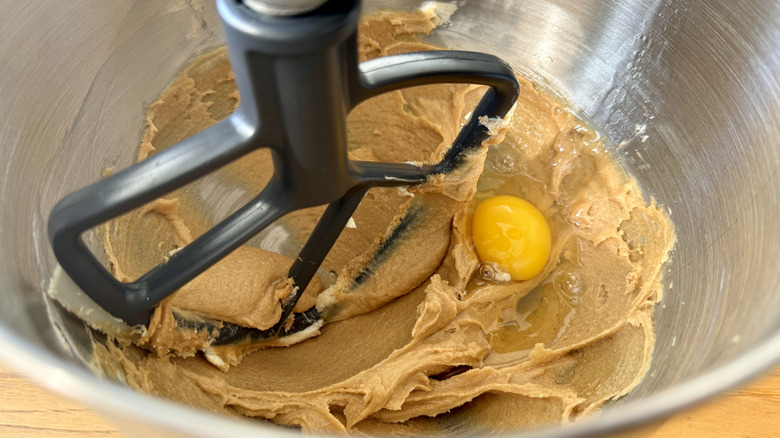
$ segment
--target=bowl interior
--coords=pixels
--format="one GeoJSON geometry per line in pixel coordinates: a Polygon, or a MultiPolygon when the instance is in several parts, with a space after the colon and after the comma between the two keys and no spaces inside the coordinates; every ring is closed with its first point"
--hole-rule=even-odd
{"type": "MultiPolygon", "coordinates": [[[[780,150],[775,143],[780,134],[780,4],[772,1],[708,2],[592,0],[586,1],[461,1],[450,22],[429,38],[442,46],[496,53],[538,84],[567,100],[572,108],[607,137],[615,155],[639,181],[647,195],[669,210],[679,238],[664,278],[667,291],[656,311],[657,346],[650,374],[630,395],[609,405],[597,423],[617,425],[658,414],[696,400],[757,373],[780,359],[780,223],[780,150]]],[[[0,283],[0,340],[9,346],[5,353],[29,357],[31,374],[60,365],[71,371],[81,366],[78,356],[89,353],[82,323],[42,298],[55,264],[45,231],[49,209],[64,195],[99,178],[101,169],[126,166],[133,161],[146,107],[190,57],[222,44],[219,21],[212,1],[112,2],[88,1],[64,3],[10,3],[0,23],[0,91],[0,113],[5,118],[0,128],[0,283]]],[[[415,7],[418,0],[366,1],[366,9],[415,7]]],[[[76,375],[97,392],[116,390],[84,373],[76,375]]]]}

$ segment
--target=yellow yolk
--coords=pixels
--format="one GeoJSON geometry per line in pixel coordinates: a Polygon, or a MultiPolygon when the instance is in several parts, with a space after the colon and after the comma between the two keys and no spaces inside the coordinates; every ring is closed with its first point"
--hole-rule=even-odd
{"type": "Polygon", "coordinates": [[[472,235],[478,255],[483,263],[494,263],[507,272],[513,280],[528,280],[539,274],[547,262],[550,253],[551,241],[550,229],[544,217],[538,209],[525,200],[512,196],[501,195],[489,198],[481,202],[474,211],[472,222],[472,235]]]}

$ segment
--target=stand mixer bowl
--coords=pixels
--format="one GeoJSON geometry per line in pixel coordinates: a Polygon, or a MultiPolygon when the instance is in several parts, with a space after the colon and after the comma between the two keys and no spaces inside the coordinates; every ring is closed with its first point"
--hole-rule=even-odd
{"type": "MultiPolygon", "coordinates": [[[[769,0],[692,2],[665,0],[638,1],[592,0],[588,2],[463,0],[449,23],[428,39],[436,45],[497,54],[536,83],[565,98],[573,109],[609,139],[615,156],[630,170],[648,195],[670,210],[679,241],[663,276],[667,291],[655,314],[657,342],[650,374],[631,394],[606,406],[601,415],[567,427],[535,432],[545,436],[593,436],[648,423],[751,378],[780,360],[780,151],[776,139],[780,137],[780,4],[769,0]]],[[[147,396],[91,374],[82,362],[91,348],[82,322],[43,299],[55,262],[45,232],[47,214],[59,198],[99,178],[102,168],[127,166],[134,161],[145,108],[189,59],[223,43],[215,7],[211,0],[87,2],[9,2],[0,21],[0,113],[5,121],[0,127],[0,350],[0,359],[45,385],[94,407],[130,436],[280,436],[299,433],[268,424],[217,417],[147,396]]],[[[384,7],[403,9],[419,6],[419,0],[371,1],[365,3],[366,10],[384,7]]]]}

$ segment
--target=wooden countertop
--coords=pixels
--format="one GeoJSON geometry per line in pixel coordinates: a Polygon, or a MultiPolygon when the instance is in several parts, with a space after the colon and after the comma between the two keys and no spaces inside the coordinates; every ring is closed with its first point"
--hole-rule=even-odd
{"type": "MultiPolygon", "coordinates": [[[[742,388],[736,389],[692,410],[680,413],[662,423],[649,427],[644,435],[651,438],[684,437],[748,437],[752,438],[780,436],[780,368],[742,388]]],[[[55,394],[22,377],[0,366],[0,437],[12,438],[21,437],[83,437],[87,438],[104,437],[123,437],[110,424],[84,406],[55,394]]]]}

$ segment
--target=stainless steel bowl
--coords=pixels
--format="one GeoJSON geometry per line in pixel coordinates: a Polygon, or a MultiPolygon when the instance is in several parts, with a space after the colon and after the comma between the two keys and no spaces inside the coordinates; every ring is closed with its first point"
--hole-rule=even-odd
{"type": "MultiPolygon", "coordinates": [[[[616,154],[634,174],[648,194],[670,209],[679,237],[666,277],[667,295],[655,314],[658,339],[652,370],[642,384],[628,396],[607,406],[601,415],[568,428],[542,432],[554,436],[598,434],[655,420],[752,377],[780,359],[780,74],[780,3],[775,1],[557,0],[461,0],[450,24],[430,38],[441,45],[497,53],[540,84],[554,90],[613,142],[616,154]]],[[[221,44],[219,22],[210,0],[124,1],[2,2],[0,48],[0,358],[49,387],[80,400],[103,412],[128,434],[149,437],[173,433],[195,436],[282,436],[292,432],[266,425],[220,418],[146,396],[89,374],[78,358],[86,346],[82,324],[48,306],[42,297],[55,263],[44,232],[48,212],[59,197],[98,178],[103,167],[128,165],[133,159],[145,108],[192,55],[221,44]],[[67,348],[58,330],[75,340],[77,349],[67,348]]],[[[367,1],[367,8],[416,6],[419,0],[367,1]]]]}

